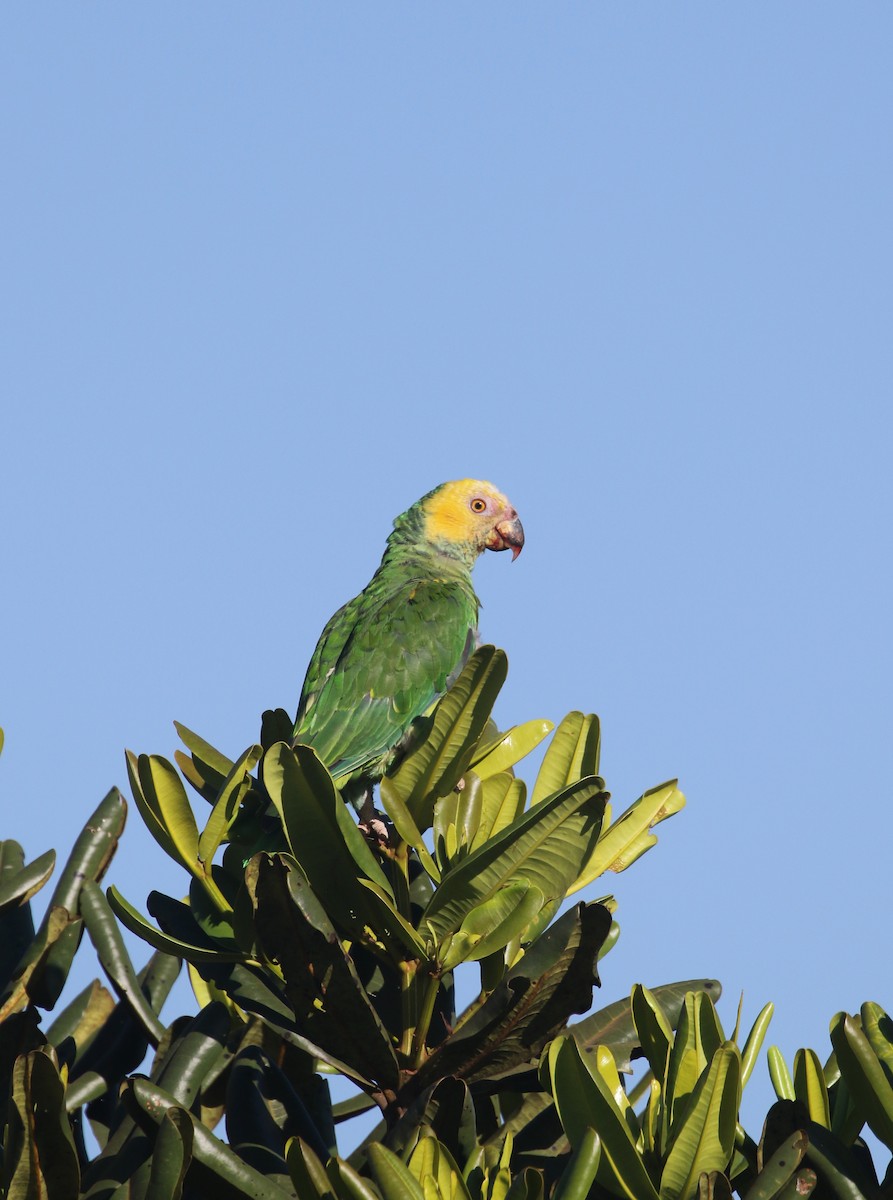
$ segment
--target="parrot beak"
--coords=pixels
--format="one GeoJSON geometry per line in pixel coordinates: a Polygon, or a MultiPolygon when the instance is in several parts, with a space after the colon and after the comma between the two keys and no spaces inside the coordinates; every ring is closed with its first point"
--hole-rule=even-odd
{"type": "Polygon", "coordinates": [[[524,544],[524,533],[522,525],[515,512],[512,508],[510,517],[498,523],[489,534],[485,544],[489,550],[500,551],[511,548],[513,561],[518,557],[524,544]]]}

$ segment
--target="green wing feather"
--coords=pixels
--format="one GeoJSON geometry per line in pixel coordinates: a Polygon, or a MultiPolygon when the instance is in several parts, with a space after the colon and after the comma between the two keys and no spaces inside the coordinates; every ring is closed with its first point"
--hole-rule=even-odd
{"type": "Polygon", "coordinates": [[[445,579],[406,579],[404,571],[380,571],[363,593],[339,610],[325,627],[309,666],[296,719],[295,740],[313,746],[338,782],[357,775],[381,776],[389,755],[415,719],[425,713],[446,690],[450,677],[463,665],[473,645],[478,605],[469,576],[445,579]]]}

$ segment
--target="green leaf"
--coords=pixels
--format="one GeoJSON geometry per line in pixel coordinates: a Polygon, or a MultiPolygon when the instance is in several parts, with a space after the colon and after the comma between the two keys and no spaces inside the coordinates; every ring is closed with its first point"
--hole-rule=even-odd
{"type": "Polygon", "coordinates": [[[570,894],[588,885],[608,870],[618,873],[626,869],[657,842],[657,836],[650,832],[653,826],[680,811],[685,803],[685,798],[676,785],[677,781],[673,780],[647,791],[634,802],[628,809],[603,832],[592,856],[571,888],[570,894]]]}
{"type": "Polygon", "coordinates": [[[670,1050],[673,1040],[672,1028],[659,1002],[651,991],[639,984],[633,986],[630,1002],[634,1024],[645,1056],[657,1081],[665,1088],[670,1050]]]}
{"type": "Polygon", "coordinates": [[[441,963],[444,968],[451,969],[465,961],[478,961],[487,955],[503,949],[514,937],[519,937],[542,908],[544,899],[540,890],[526,880],[519,880],[505,886],[469,912],[457,933],[453,937],[441,963]]]}
{"type": "Polygon", "coordinates": [[[602,780],[591,778],[582,780],[553,795],[473,852],[445,877],[429,903],[422,920],[438,941],[460,928],[468,913],[509,883],[525,879],[536,886],[546,900],[563,899],[567,886],[579,871],[579,864],[588,857],[597,838],[606,799],[602,780]]]}
{"type": "Polygon", "coordinates": [[[601,1140],[592,1128],[586,1128],[580,1137],[577,1146],[563,1171],[553,1200],[587,1200],[598,1169],[601,1155],[601,1140]]]}
{"type": "Polygon", "coordinates": [[[297,862],[284,855],[260,855],[251,862],[245,881],[254,893],[257,933],[267,955],[280,965],[299,1028],[314,1044],[348,1059],[363,1078],[396,1090],[400,1075],[390,1039],[358,977],[350,956],[343,951],[336,933],[297,862]]]}
{"type": "Polygon", "coordinates": [[[534,749],[555,728],[551,721],[534,719],[513,727],[493,740],[475,750],[470,762],[470,767],[480,779],[484,780],[498,773],[506,772],[534,749]]]}
{"type": "Polygon", "coordinates": [[[888,1080],[893,1084],[893,1022],[881,1006],[873,1002],[864,1002],[860,1011],[863,1031],[888,1080]]]}
{"type": "Polygon", "coordinates": [[[0,888],[0,909],[10,906],[20,906],[25,904],[41,889],[51,876],[55,866],[56,854],[54,850],[49,850],[35,859],[30,864],[4,879],[0,888]]]}
{"type": "Polygon", "coordinates": [[[600,725],[597,715],[572,711],[561,721],[552,738],[538,773],[530,805],[536,805],[546,798],[583,778],[598,775],[600,739],[600,725]]]}
{"type": "Polygon", "coordinates": [[[368,1147],[369,1159],[376,1182],[385,1200],[429,1200],[423,1188],[416,1178],[397,1156],[380,1143],[373,1143],[368,1147]]]}
{"type": "Polygon", "coordinates": [[[250,774],[262,756],[263,750],[260,745],[253,745],[246,750],[227,775],[198,843],[198,857],[207,867],[210,863],[229,830],[238,812],[241,801],[251,786],[250,774]]]}
{"type": "Polygon", "coordinates": [[[177,732],[184,744],[198,763],[206,765],[219,778],[214,791],[219,790],[234,765],[232,761],[180,722],[173,721],[177,732]]]}
{"type": "Polygon", "coordinates": [[[696,1194],[699,1176],[703,1173],[726,1171],[734,1150],[740,1092],[740,1051],[733,1042],[727,1042],[714,1053],[708,1071],[701,1076],[692,1093],[682,1121],[677,1121],[673,1131],[673,1138],[661,1177],[660,1192],[662,1200],[686,1200],[696,1194]]]}
{"type": "Polygon", "coordinates": [[[665,1091],[666,1109],[670,1116],[671,1128],[676,1118],[677,1111],[685,1106],[724,1040],[714,1006],[709,996],[702,992],[686,995],[684,1005],[680,1012],[678,1027],[671,1051],[665,1091]]]}
{"type": "Polygon", "coordinates": [[[794,1055],[794,1089],[796,1097],[805,1105],[810,1119],[828,1129],[831,1125],[828,1091],[825,1082],[821,1063],[816,1053],[808,1049],[800,1049],[794,1055]]]}
{"type": "Polygon", "coordinates": [[[66,1200],[79,1194],[80,1176],[78,1157],[64,1103],[65,1086],[59,1074],[54,1052],[48,1047],[20,1055],[13,1066],[10,1104],[16,1118],[8,1123],[4,1156],[5,1200],[30,1200],[39,1197],[49,1200],[66,1200]]]}
{"type": "Polygon", "coordinates": [[[772,1085],[779,1100],[794,1100],[796,1095],[792,1078],[780,1049],[776,1046],[771,1046],[767,1052],[767,1064],[772,1085]]]}
{"type": "Polygon", "coordinates": [[[602,1150],[597,1172],[598,1179],[615,1194],[633,1200],[658,1200],[658,1193],[640,1156],[634,1139],[608,1085],[591,1064],[588,1056],[583,1056],[573,1039],[558,1036],[550,1045],[547,1059],[551,1091],[563,1126],[572,1146],[575,1150],[587,1144],[590,1130],[597,1129],[602,1142],[602,1150]]]}
{"type": "Polygon", "coordinates": [[[146,1193],[146,1200],[181,1200],[185,1176],[191,1162],[194,1137],[192,1119],[182,1108],[170,1107],[166,1111],[159,1128],[152,1155],[149,1181],[146,1193]]]}
{"type": "Polygon", "coordinates": [[[768,1002],[759,1013],[749,1033],[742,1051],[742,1065],[741,1078],[742,1088],[746,1085],[755,1065],[774,1011],[774,1005],[768,1002]]]}
{"type": "MultiPolygon", "coordinates": [[[[284,1200],[288,1193],[242,1161],[235,1153],[208,1130],[191,1114],[187,1114],[192,1126],[194,1158],[223,1182],[238,1196],[249,1197],[253,1200],[284,1200]]],[[[144,1115],[159,1126],[171,1108],[182,1110],[165,1090],[143,1078],[133,1076],[127,1085],[129,1093],[144,1115]]]]}
{"type": "Polygon", "coordinates": [[[157,1045],[164,1034],[165,1027],[147,1001],[139,985],[113,913],[98,884],[86,880],[81,893],[81,910],[89,936],[97,952],[100,962],[119,996],[126,998],[135,1015],[144,1027],[153,1045],[157,1045]]]}
{"type": "Polygon", "coordinates": [[[471,1200],[470,1194],[458,1166],[447,1148],[434,1136],[424,1136],[419,1139],[409,1158],[407,1165],[410,1172],[420,1182],[427,1193],[448,1200],[471,1200]]]}
{"type": "Polygon", "coordinates": [[[129,904],[115,887],[111,886],[106,893],[110,908],[125,927],[151,945],[168,954],[185,959],[195,964],[225,961],[237,961],[244,956],[240,954],[224,952],[208,943],[203,945],[172,936],[161,931],[144,917],[139,911],[129,904]]]}
{"type": "Polygon", "coordinates": [[[194,875],[200,873],[198,858],[198,827],[184,787],[174,766],[161,756],[142,754],[132,762],[134,756],[128,752],[128,764],[131,769],[134,799],[149,830],[167,853],[194,875]]]}
{"type": "Polygon", "coordinates": [[[266,754],[263,761],[264,783],[282,820],[293,855],[306,875],[312,890],[335,922],[361,940],[368,941],[368,929],[380,914],[378,907],[373,909],[369,894],[359,883],[357,870],[393,899],[392,889],[336,788],[330,775],[313,750],[301,744],[293,748],[278,742],[266,754]]]}
{"type": "Polygon", "coordinates": [[[431,856],[420,832],[408,808],[388,778],[380,780],[379,795],[382,806],[393,824],[398,836],[415,850],[424,869],[435,882],[440,882],[441,873],[431,856]]]}
{"type": "MultiPolygon", "coordinates": [[[[622,999],[587,1017],[570,1027],[569,1032],[575,1039],[582,1049],[590,1049],[601,1043],[610,1047],[620,1070],[627,1071],[631,1069],[630,1052],[639,1045],[640,1040],[633,1023],[630,1000],[622,999]]],[[[660,1006],[671,1026],[676,1027],[687,993],[701,991],[716,1001],[720,998],[721,988],[717,980],[690,980],[676,983],[662,985],[651,989],[651,993],[660,1006]]]]}
{"type": "Polygon", "coordinates": [[[505,771],[484,779],[481,786],[482,794],[480,819],[477,832],[471,844],[471,849],[475,850],[509,826],[524,812],[526,797],[526,786],[522,780],[515,778],[505,771]]]}
{"type": "Polygon", "coordinates": [[[831,1039],[841,1073],[856,1104],[874,1134],[889,1148],[893,1149],[893,1085],[884,1067],[875,1052],[858,1019],[839,1012],[831,1021],[831,1039]]]}
{"type": "Polygon", "coordinates": [[[519,962],[509,970],[486,1001],[460,1024],[454,1033],[439,1046],[406,1087],[409,1097],[442,1078],[453,1074],[471,1083],[491,1077],[536,1059],[547,1042],[564,1026],[571,1014],[584,1012],[591,1006],[593,985],[598,982],[596,967],[597,953],[611,926],[609,910],[598,904],[577,904],[531,945],[519,962]]]}
{"type": "Polygon", "coordinates": [[[764,1165],[758,1176],[746,1193],[745,1200],[774,1200],[797,1171],[809,1146],[809,1138],[802,1130],[798,1130],[787,1138],[764,1165]]]}
{"type": "Polygon", "coordinates": [[[435,708],[427,737],[410,752],[389,778],[390,785],[406,805],[420,829],[424,830],[430,827],[435,799],[446,795],[456,786],[468,767],[476,746],[485,728],[494,703],[507,675],[507,660],[504,652],[486,644],[477,649],[470,657],[456,681],[435,708]]]}

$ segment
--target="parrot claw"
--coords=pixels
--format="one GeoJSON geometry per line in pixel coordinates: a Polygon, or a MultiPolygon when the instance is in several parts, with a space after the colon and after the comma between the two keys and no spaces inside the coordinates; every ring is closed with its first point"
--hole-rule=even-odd
{"type": "Polygon", "coordinates": [[[371,789],[366,792],[359,814],[358,827],[372,847],[387,847],[390,841],[388,826],[385,817],[374,808],[371,789]]]}
{"type": "Polygon", "coordinates": [[[374,847],[381,848],[387,847],[390,843],[388,826],[386,821],[381,816],[377,814],[367,821],[361,821],[358,826],[368,842],[374,847]]]}

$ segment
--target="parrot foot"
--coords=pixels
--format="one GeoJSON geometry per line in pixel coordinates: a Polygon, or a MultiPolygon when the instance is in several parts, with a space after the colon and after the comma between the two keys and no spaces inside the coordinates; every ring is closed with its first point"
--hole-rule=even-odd
{"type": "Polygon", "coordinates": [[[371,788],[366,792],[359,814],[359,828],[371,845],[378,847],[387,847],[390,841],[388,826],[384,815],[377,811],[373,802],[371,788]]]}

